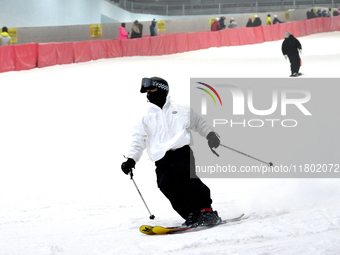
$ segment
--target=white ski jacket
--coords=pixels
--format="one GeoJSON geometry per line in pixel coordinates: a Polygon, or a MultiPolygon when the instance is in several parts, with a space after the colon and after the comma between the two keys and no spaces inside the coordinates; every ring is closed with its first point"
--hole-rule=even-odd
{"type": "Polygon", "coordinates": [[[138,162],[145,148],[151,160],[155,162],[163,158],[165,154],[168,150],[173,150],[192,144],[192,136],[190,130],[196,131],[205,138],[213,130],[204,119],[197,115],[190,107],[177,104],[170,100],[170,97],[168,97],[163,109],[150,102],[146,113],[138,124],[134,126],[133,131],[131,146],[128,156],[138,162]]]}

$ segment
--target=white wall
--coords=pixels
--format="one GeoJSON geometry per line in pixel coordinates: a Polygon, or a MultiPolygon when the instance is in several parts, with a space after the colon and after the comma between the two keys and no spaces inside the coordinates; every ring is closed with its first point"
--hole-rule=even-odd
{"type": "Polygon", "coordinates": [[[0,23],[9,27],[25,27],[48,26],[77,25],[87,23],[98,23],[100,17],[99,8],[92,8],[96,5],[103,1],[99,0],[9,0],[1,0],[1,8],[0,23]]]}
{"type": "MultiPolygon", "coordinates": [[[[137,14],[128,12],[104,0],[0,0],[0,27],[5,26],[10,28],[39,27],[65,26],[82,25],[86,25],[90,24],[132,22],[137,19],[140,21],[150,21],[154,18],[162,20],[191,19],[205,17],[214,17],[214,15],[182,16],[166,16],[143,14],[137,14]]],[[[247,18],[243,19],[242,15],[230,14],[220,14],[219,16],[238,16],[238,22],[246,22],[247,18]]],[[[300,15],[301,11],[296,12],[302,17],[297,17],[292,13],[294,17],[292,20],[298,20],[305,19],[305,11],[300,15]]],[[[242,14],[248,17],[250,14],[242,14]]],[[[265,17],[266,13],[262,13],[265,17]]]]}
{"type": "Polygon", "coordinates": [[[131,22],[137,19],[141,21],[150,21],[154,18],[161,20],[175,19],[184,17],[171,17],[155,15],[137,14],[128,12],[118,7],[103,0],[0,0],[0,27],[5,26],[12,28],[21,27],[59,26],[77,25],[94,24],[98,24],[102,23],[102,15],[103,15],[117,22],[131,22]]]}

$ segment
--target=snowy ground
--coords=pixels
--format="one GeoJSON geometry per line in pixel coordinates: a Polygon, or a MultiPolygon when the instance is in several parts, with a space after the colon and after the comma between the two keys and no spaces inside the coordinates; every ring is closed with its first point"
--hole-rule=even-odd
{"type": "MultiPolygon", "coordinates": [[[[211,189],[215,207],[223,218],[233,217],[243,212],[257,212],[254,217],[240,224],[219,226],[213,229],[189,234],[161,236],[145,236],[137,230],[141,224],[171,225],[182,223],[182,219],[173,211],[169,203],[157,189],[153,163],[144,155],[135,170],[135,180],[156,219],[152,222],[131,180],[121,172],[120,166],[129,144],[131,126],[135,123],[146,100],[139,92],[141,77],[161,76],[169,81],[172,98],[177,101],[189,104],[189,82],[191,77],[287,77],[290,73],[288,60],[284,60],[280,50],[282,41],[247,46],[216,48],[172,55],[152,57],[131,57],[101,60],[91,62],[0,74],[0,255],[105,254],[305,254],[340,254],[340,179],[203,179],[211,189]]],[[[305,77],[339,77],[340,55],[340,32],[332,32],[299,38],[303,47],[301,70],[305,77]]]]}

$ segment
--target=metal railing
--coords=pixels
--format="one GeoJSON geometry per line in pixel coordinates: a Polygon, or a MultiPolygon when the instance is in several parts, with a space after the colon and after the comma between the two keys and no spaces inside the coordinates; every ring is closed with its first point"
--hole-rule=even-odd
{"type": "Polygon", "coordinates": [[[340,7],[340,0],[294,0],[286,1],[282,0],[264,1],[242,2],[228,3],[197,4],[156,4],[138,3],[125,0],[120,0],[119,2],[112,0],[106,0],[115,4],[128,11],[134,13],[138,13],[160,15],[170,16],[191,15],[206,15],[215,14],[238,13],[243,13],[283,11],[290,9],[299,9],[315,7],[340,7]]]}

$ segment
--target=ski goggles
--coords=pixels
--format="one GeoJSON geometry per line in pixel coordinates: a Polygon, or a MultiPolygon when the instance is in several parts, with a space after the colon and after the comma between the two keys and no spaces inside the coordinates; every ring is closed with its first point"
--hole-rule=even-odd
{"type": "Polygon", "coordinates": [[[155,88],[160,88],[164,90],[169,91],[169,87],[165,80],[163,83],[162,81],[154,80],[150,78],[143,78],[142,81],[141,85],[141,89],[140,92],[143,93],[147,92],[147,90],[151,90],[155,88]]]}

